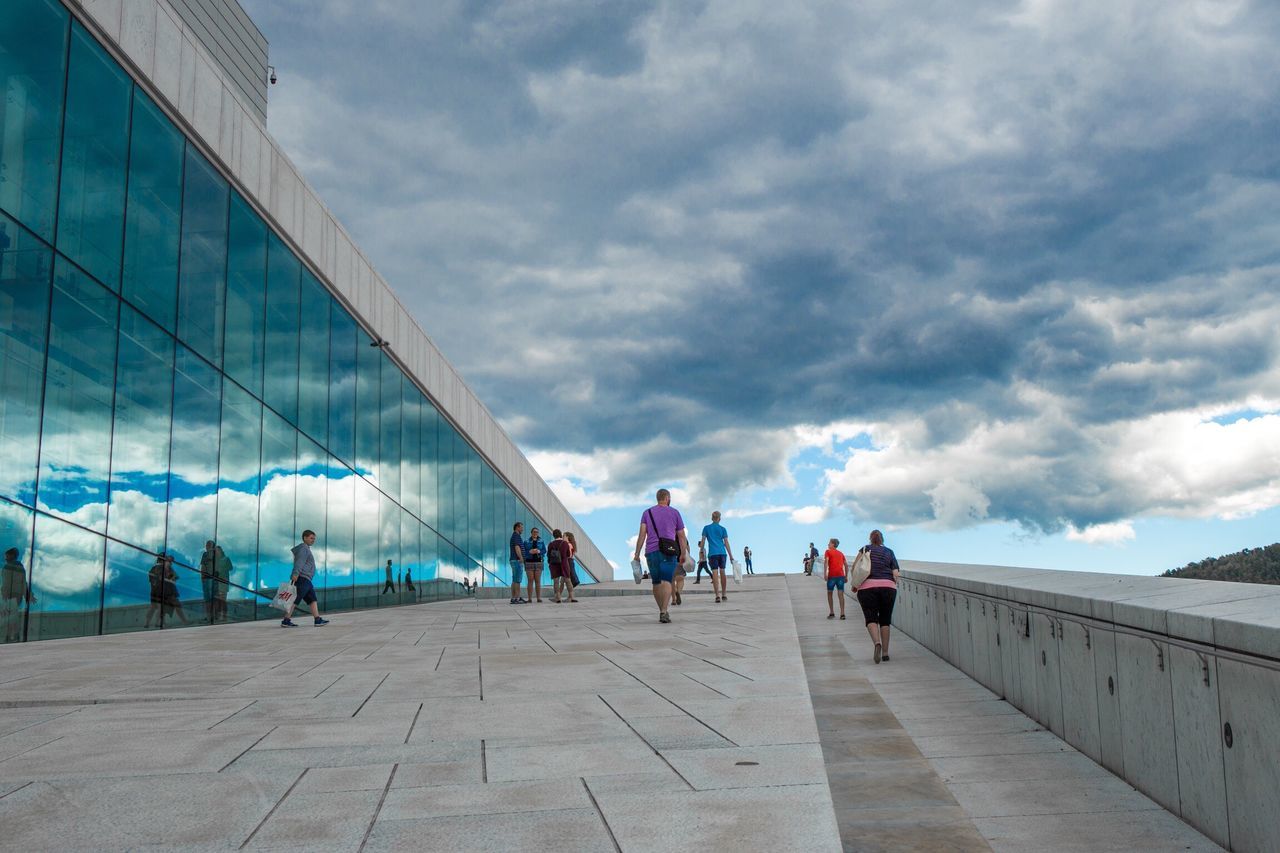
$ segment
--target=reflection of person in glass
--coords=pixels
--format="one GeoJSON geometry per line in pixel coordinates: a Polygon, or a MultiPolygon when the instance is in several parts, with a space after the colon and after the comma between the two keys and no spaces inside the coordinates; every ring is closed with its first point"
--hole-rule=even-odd
{"type": "Polygon", "coordinates": [[[384,594],[388,592],[395,593],[396,591],[393,578],[392,560],[388,559],[386,563],[386,580],[381,594],[384,594]]]}
{"type": "Polygon", "coordinates": [[[21,640],[22,628],[23,606],[24,601],[29,605],[34,604],[36,600],[27,581],[25,568],[19,559],[20,553],[17,548],[8,548],[4,554],[4,565],[0,573],[0,608],[0,617],[5,623],[5,642],[15,642],[21,640]]]}
{"type": "Polygon", "coordinates": [[[227,611],[226,604],[230,576],[233,570],[233,563],[220,545],[215,547],[215,558],[213,562],[214,575],[213,579],[212,598],[213,609],[211,618],[215,621],[220,620],[225,620],[227,611]]]}
{"type": "Polygon", "coordinates": [[[201,576],[202,590],[206,616],[211,622],[214,618],[215,606],[213,602],[214,597],[213,593],[216,557],[215,542],[208,539],[205,544],[205,548],[201,555],[199,568],[201,576]]]}
{"type": "Polygon", "coordinates": [[[173,556],[167,556],[165,562],[165,572],[163,586],[164,616],[171,618],[176,611],[184,626],[190,624],[183,609],[177,584],[177,574],[173,567],[173,556]]]}
{"type": "Polygon", "coordinates": [[[411,567],[406,567],[404,574],[404,585],[407,590],[411,592],[415,592],[415,589],[411,575],[411,567]]]}

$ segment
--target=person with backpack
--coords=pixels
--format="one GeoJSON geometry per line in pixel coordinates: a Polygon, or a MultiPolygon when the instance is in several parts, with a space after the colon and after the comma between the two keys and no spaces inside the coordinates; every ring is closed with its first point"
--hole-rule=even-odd
{"type": "Polygon", "coordinates": [[[653,588],[654,597],[660,612],[659,619],[660,623],[670,623],[669,605],[672,598],[672,585],[677,564],[683,563],[688,559],[689,547],[684,523],[679,511],[670,505],[671,500],[670,491],[664,488],[657,491],[656,496],[657,504],[643,511],[633,559],[638,562],[643,547],[653,588]]]}
{"type": "Polygon", "coordinates": [[[553,529],[553,540],[547,545],[547,560],[550,576],[553,582],[555,596],[554,603],[563,603],[562,590],[564,588],[566,599],[571,592],[572,588],[569,583],[569,573],[572,561],[572,551],[561,530],[553,529]]]}

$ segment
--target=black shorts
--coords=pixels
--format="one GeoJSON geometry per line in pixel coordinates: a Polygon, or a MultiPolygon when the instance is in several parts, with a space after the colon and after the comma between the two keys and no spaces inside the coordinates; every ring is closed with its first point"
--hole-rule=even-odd
{"type": "Polygon", "coordinates": [[[896,597],[896,589],[884,587],[858,590],[857,597],[863,611],[866,624],[890,625],[896,597]]]}
{"type": "Polygon", "coordinates": [[[297,600],[308,604],[317,603],[317,598],[313,584],[310,579],[302,577],[298,577],[295,582],[297,600]]]}
{"type": "Polygon", "coordinates": [[[708,556],[709,563],[711,570],[717,570],[724,571],[726,567],[726,560],[727,556],[724,554],[714,554],[708,556]]]}

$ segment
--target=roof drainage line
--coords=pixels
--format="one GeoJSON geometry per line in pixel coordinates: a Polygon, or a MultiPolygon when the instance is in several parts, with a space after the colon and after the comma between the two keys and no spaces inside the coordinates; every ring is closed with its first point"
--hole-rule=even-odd
{"type": "Polygon", "coordinates": [[[1208,653],[1220,658],[1263,667],[1280,673],[1280,658],[1241,650],[1235,648],[1174,637],[1166,633],[1124,625],[1041,605],[1024,604],[979,593],[969,592],[909,577],[910,582],[919,584],[1016,609],[1078,623],[1129,636],[1159,641],[1198,653],[1208,653]]]}

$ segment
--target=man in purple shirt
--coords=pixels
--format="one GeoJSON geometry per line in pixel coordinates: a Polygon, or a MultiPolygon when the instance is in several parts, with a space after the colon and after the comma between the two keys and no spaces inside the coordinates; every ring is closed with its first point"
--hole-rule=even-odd
{"type": "Polygon", "coordinates": [[[689,547],[684,524],[680,513],[670,505],[670,492],[664,488],[656,493],[657,504],[643,512],[633,559],[638,560],[643,546],[653,587],[653,594],[660,611],[660,622],[668,624],[671,620],[668,610],[671,599],[676,566],[688,559],[689,547]]]}

